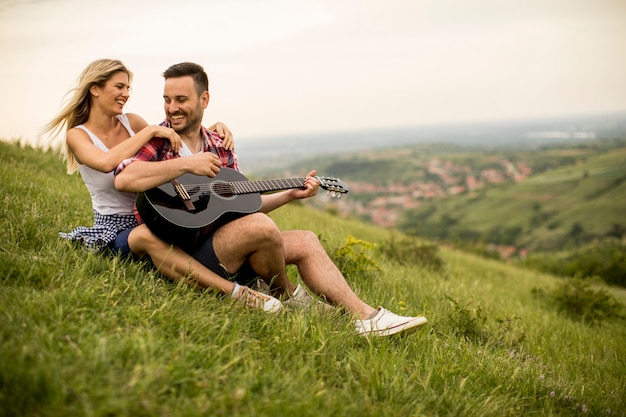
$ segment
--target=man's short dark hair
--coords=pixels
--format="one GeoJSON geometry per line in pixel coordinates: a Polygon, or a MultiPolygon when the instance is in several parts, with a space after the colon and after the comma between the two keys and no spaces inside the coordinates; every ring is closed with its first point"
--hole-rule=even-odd
{"type": "Polygon", "coordinates": [[[209,86],[208,77],[206,73],[201,65],[189,62],[185,62],[173,65],[164,71],[163,76],[166,80],[169,78],[177,78],[187,76],[191,76],[194,82],[198,96],[200,96],[203,92],[208,91],[209,86]]]}

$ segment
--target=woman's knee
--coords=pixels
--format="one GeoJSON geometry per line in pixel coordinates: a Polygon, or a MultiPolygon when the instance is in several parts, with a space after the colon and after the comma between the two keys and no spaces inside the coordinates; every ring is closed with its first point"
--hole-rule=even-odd
{"type": "Polygon", "coordinates": [[[163,246],[167,244],[160,239],[144,224],[142,224],[134,228],[129,235],[128,240],[129,245],[133,253],[137,255],[142,255],[151,251],[156,246],[163,246]]]}

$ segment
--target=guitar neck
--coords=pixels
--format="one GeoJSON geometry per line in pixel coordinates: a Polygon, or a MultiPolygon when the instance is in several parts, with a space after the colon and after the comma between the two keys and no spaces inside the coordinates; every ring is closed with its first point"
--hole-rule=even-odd
{"type": "Polygon", "coordinates": [[[297,188],[304,188],[305,177],[298,177],[296,178],[275,179],[242,181],[235,181],[230,183],[232,193],[236,195],[255,193],[260,193],[290,189],[297,188]]]}

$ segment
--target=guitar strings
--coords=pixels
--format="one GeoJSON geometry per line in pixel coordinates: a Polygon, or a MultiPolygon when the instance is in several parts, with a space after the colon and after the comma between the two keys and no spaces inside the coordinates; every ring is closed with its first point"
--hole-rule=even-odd
{"type": "MultiPolygon", "coordinates": [[[[200,198],[212,193],[225,197],[230,197],[238,195],[271,191],[275,191],[293,188],[303,188],[306,180],[304,177],[293,178],[244,181],[215,181],[207,183],[195,184],[179,184],[189,196],[195,196],[200,195],[200,198]]],[[[321,182],[320,187],[327,190],[334,197],[339,198],[340,195],[347,192],[347,188],[342,185],[334,184],[328,184],[328,181],[338,183],[339,179],[323,177],[323,181],[318,177],[321,182]]]]}
{"type": "Polygon", "coordinates": [[[232,182],[221,182],[197,184],[182,184],[183,188],[191,195],[195,195],[204,191],[214,191],[221,195],[227,195],[249,193],[263,191],[266,189],[274,189],[277,187],[271,184],[281,184],[280,187],[292,188],[294,184],[300,187],[304,185],[305,178],[292,178],[294,179],[272,180],[236,181],[232,182]],[[266,187],[261,190],[257,190],[253,185],[263,185],[266,187]],[[235,191],[243,189],[244,192],[237,192],[235,191]]]}

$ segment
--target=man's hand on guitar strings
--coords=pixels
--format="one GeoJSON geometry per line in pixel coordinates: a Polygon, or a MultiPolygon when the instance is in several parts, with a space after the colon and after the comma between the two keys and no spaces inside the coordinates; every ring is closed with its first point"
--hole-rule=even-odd
{"type": "Polygon", "coordinates": [[[212,178],[216,176],[220,171],[222,165],[219,157],[211,152],[202,152],[192,156],[184,158],[191,162],[190,168],[188,172],[198,175],[202,175],[207,176],[212,178]]]}

